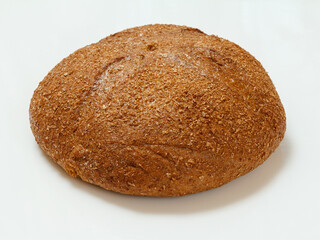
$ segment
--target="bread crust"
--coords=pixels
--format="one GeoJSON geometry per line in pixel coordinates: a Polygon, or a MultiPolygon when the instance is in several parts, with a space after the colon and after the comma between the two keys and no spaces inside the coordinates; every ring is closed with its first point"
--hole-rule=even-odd
{"type": "Polygon", "coordinates": [[[286,119],[284,109],[272,81],[260,63],[250,54],[234,43],[213,35],[208,35],[197,29],[182,26],[157,24],[128,29],[110,36],[76,51],[64,59],[51,70],[34,92],[29,109],[31,128],[37,142],[43,150],[69,174],[90,183],[98,185],[106,189],[126,194],[153,196],[179,196],[199,192],[218,187],[254,169],[266,160],[283,139],[286,127],[286,119]]]}

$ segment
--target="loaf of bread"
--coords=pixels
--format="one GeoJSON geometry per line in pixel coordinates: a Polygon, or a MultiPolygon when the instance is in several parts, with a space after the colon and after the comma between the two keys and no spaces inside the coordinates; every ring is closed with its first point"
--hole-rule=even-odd
{"type": "Polygon", "coordinates": [[[250,54],[234,43],[213,35],[208,35],[197,29],[183,26],[158,24],[132,28],[109,36],[95,43],[79,49],[56,65],[43,80],[35,91],[30,104],[30,118],[31,128],[37,142],[44,151],[70,175],[106,189],[126,194],[153,196],[179,196],[199,192],[218,187],[249,172],[264,162],[277,147],[284,136],[286,125],[285,112],[272,81],[260,63],[250,54]]]}

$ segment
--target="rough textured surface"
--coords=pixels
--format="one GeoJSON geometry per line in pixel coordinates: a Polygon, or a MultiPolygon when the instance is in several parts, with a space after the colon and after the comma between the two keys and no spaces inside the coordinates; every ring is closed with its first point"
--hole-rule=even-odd
{"type": "Polygon", "coordinates": [[[189,194],[215,188],[249,172],[265,161],[276,148],[284,136],[286,126],[285,113],[273,83],[259,62],[247,52],[232,42],[212,35],[205,34],[199,30],[183,26],[167,25],[148,25],[122,31],[78,50],[63,60],[51,70],[35,91],[30,106],[30,123],[36,140],[42,149],[69,174],[107,189],[127,194],[155,196],[176,196],[189,194]]]}

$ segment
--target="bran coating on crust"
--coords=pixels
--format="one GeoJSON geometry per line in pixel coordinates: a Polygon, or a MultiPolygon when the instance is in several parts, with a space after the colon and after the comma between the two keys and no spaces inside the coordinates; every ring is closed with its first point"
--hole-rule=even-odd
{"type": "Polygon", "coordinates": [[[284,109],[272,81],[260,63],[250,54],[234,43],[213,35],[208,35],[197,29],[182,26],[157,24],[128,29],[110,36],[76,51],[64,59],[53,68],[35,90],[30,106],[30,123],[35,139],[42,149],[70,175],[110,190],[126,194],[153,196],[179,196],[199,192],[218,187],[253,170],[267,159],[283,139],[286,127],[286,119],[284,109]]]}

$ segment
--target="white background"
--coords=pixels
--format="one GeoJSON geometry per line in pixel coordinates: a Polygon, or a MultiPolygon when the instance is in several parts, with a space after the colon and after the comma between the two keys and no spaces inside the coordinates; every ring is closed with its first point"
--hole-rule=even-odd
{"type": "Polygon", "coordinates": [[[175,239],[320,239],[320,179],[319,132],[320,112],[320,1],[115,1],[68,1],[62,0],[50,1],[0,1],[0,114],[0,239],[175,239]],[[135,197],[112,193],[70,177],[43,154],[35,142],[29,126],[28,109],[33,91],[48,72],[62,59],[77,49],[123,29],[151,23],[170,23],[197,27],[209,34],[215,34],[235,42],[254,55],[264,66],[273,80],[284,105],[287,115],[287,130],[285,138],[274,154],[261,166],[249,174],[215,190],[178,198],[159,198],[135,197]]]}

